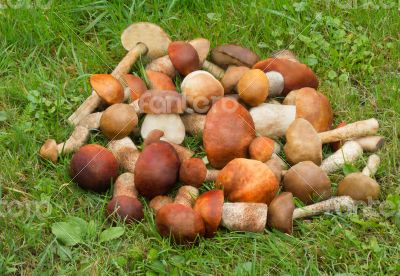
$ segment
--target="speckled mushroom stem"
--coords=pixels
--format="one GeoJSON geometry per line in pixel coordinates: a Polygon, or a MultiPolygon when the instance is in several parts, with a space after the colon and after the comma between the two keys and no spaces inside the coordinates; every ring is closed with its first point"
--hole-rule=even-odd
{"type": "Polygon", "coordinates": [[[194,136],[201,135],[203,131],[205,124],[206,115],[194,113],[190,113],[192,114],[184,114],[181,118],[183,123],[185,127],[186,132],[194,136]]]}
{"type": "Polygon", "coordinates": [[[206,59],[202,65],[202,69],[209,72],[210,73],[217,79],[220,80],[222,79],[225,73],[225,70],[224,70],[215,64],[207,60],[206,59]]]}
{"type": "MultiPolygon", "coordinates": [[[[147,46],[142,43],[139,43],[127,53],[114,70],[111,74],[120,81],[124,88],[125,86],[125,80],[121,79],[123,75],[128,73],[132,65],[135,63],[139,56],[146,54],[147,50],[148,50],[147,46]]],[[[102,102],[101,98],[97,94],[93,89],[92,93],[78,108],[68,119],[71,124],[76,125],[84,118],[88,115],[92,113],[102,102]]]]}
{"type": "Polygon", "coordinates": [[[370,155],[367,161],[367,163],[365,167],[362,171],[362,175],[363,174],[369,177],[373,177],[377,171],[379,167],[381,161],[379,156],[375,154],[371,154],[373,155],[370,155]]]}
{"type": "Polygon", "coordinates": [[[126,172],[118,176],[118,177],[115,182],[113,192],[113,198],[115,198],[119,196],[126,196],[130,197],[137,198],[138,193],[135,187],[134,177],[133,173],[126,172]]]}
{"type": "Polygon", "coordinates": [[[222,217],[221,224],[226,228],[233,231],[263,232],[266,226],[267,220],[268,205],[261,203],[256,203],[236,202],[234,203],[224,203],[222,210],[222,217]]]}
{"type": "Polygon", "coordinates": [[[385,142],[385,138],[382,136],[365,136],[367,137],[363,137],[355,139],[353,140],[356,141],[362,147],[365,152],[369,152],[374,153],[378,151],[384,144],[385,142]]]}
{"type": "Polygon", "coordinates": [[[293,219],[304,218],[313,216],[321,214],[325,212],[329,212],[336,211],[338,212],[343,211],[349,212],[354,211],[358,203],[349,196],[337,196],[339,197],[334,197],[327,200],[323,201],[307,206],[300,208],[296,208],[293,212],[293,219]]]}
{"type": "Polygon", "coordinates": [[[363,150],[361,146],[357,142],[353,141],[347,141],[340,149],[322,161],[321,165],[320,167],[328,174],[338,170],[347,162],[353,162],[360,158],[363,154],[363,150]]]}
{"type": "Polygon", "coordinates": [[[154,197],[149,203],[149,207],[154,211],[152,212],[157,213],[159,209],[160,209],[165,205],[172,203],[173,203],[173,199],[168,196],[162,195],[161,195],[154,197]]]}
{"type": "Polygon", "coordinates": [[[108,145],[108,149],[113,153],[117,160],[120,166],[126,171],[132,173],[134,173],[135,165],[140,153],[133,142],[129,137],[124,137],[123,139],[110,141],[108,145]]]}
{"type": "Polygon", "coordinates": [[[174,202],[180,204],[184,205],[188,207],[192,208],[196,200],[199,195],[199,190],[195,187],[187,185],[185,186],[180,187],[176,195],[174,202]]]}
{"type": "Polygon", "coordinates": [[[215,181],[220,171],[220,170],[211,169],[207,169],[207,171],[206,176],[204,181],[215,181]]]}

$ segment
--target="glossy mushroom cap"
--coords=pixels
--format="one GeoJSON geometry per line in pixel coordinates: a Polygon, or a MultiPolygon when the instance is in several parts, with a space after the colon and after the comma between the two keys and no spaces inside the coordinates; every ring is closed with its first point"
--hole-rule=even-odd
{"type": "Polygon", "coordinates": [[[215,103],[207,114],[203,134],[203,142],[208,159],[212,167],[219,169],[225,166],[230,161],[236,158],[244,157],[248,157],[248,148],[251,142],[255,137],[255,132],[254,123],[248,111],[234,99],[225,97],[219,100],[215,103]]]}
{"type": "Polygon", "coordinates": [[[379,198],[380,190],[380,185],[373,179],[361,173],[352,173],[348,175],[338,184],[337,195],[340,196],[348,195],[355,200],[361,200],[367,202],[370,200],[375,200],[379,198]]]}
{"type": "Polygon", "coordinates": [[[150,88],[150,89],[159,90],[172,90],[172,91],[176,90],[176,86],[175,85],[171,78],[167,75],[163,73],[150,70],[146,70],[146,75],[150,88]]]}
{"type": "Polygon", "coordinates": [[[143,113],[150,114],[179,114],[183,113],[186,107],[185,101],[182,96],[182,95],[175,91],[169,90],[149,90],[142,94],[139,100],[139,105],[140,109],[143,113]]]}
{"type": "Polygon", "coordinates": [[[168,196],[162,195],[161,195],[154,197],[149,203],[149,207],[154,211],[152,212],[157,213],[159,209],[160,209],[165,205],[172,203],[173,203],[173,199],[168,196]]]}
{"type": "Polygon", "coordinates": [[[70,173],[72,178],[81,188],[91,190],[97,192],[103,192],[109,189],[112,180],[116,180],[118,173],[118,163],[115,157],[108,149],[96,144],[90,144],[82,147],[73,155],[70,164],[70,173]]]}
{"type": "Polygon", "coordinates": [[[131,105],[120,103],[108,107],[103,113],[100,120],[100,128],[104,135],[110,140],[116,140],[121,139],[129,135],[134,129],[138,123],[138,118],[134,108],[131,105]]]}
{"type": "Polygon", "coordinates": [[[123,219],[128,223],[131,223],[135,221],[139,221],[144,218],[143,207],[141,203],[137,198],[126,196],[120,195],[122,196],[115,197],[108,203],[107,208],[107,213],[110,217],[110,215],[114,214],[123,219]]]}
{"type": "Polygon", "coordinates": [[[310,204],[316,201],[327,199],[331,197],[331,183],[327,175],[321,168],[310,161],[305,161],[297,164],[289,169],[284,176],[283,181],[283,187],[284,191],[291,192],[295,197],[299,198],[302,202],[306,204],[310,204]]]}
{"type": "Polygon", "coordinates": [[[305,87],[310,87],[316,89],[318,88],[318,80],[316,76],[312,70],[306,65],[301,63],[295,62],[285,58],[266,58],[268,59],[259,62],[254,65],[252,69],[259,69],[265,72],[275,71],[280,73],[284,78],[284,86],[283,93],[286,94],[293,90],[299,89],[305,87]]]}
{"type": "Polygon", "coordinates": [[[268,137],[260,136],[261,137],[256,137],[251,143],[249,147],[249,154],[251,159],[257,160],[263,162],[265,162],[270,159],[273,153],[274,153],[275,141],[268,137]]]}
{"type": "Polygon", "coordinates": [[[268,95],[269,80],[268,79],[264,72],[258,69],[252,69],[243,74],[237,85],[237,88],[239,96],[245,103],[251,106],[257,106],[264,102],[267,99],[268,95]]]}
{"type": "Polygon", "coordinates": [[[320,165],[322,161],[322,146],[321,141],[317,133],[311,124],[307,120],[300,118],[293,121],[288,128],[286,132],[286,143],[284,147],[284,151],[286,155],[288,161],[292,164],[296,164],[302,161],[311,161],[318,165],[320,165]]]}
{"type": "Polygon", "coordinates": [[[224,195],[222,190],[211,190],[204,193],[198,197],[193,208],[197,213],[199,213],[203,220],[205,225],[205,237],[211,237],[215,236],[215,234],[220,224],[222,216],[222,209],[224,202],[224,195]]]}
{"type": "Polygon", "coordinates": [[[265,164],[259,161],[255,160],[240,158],[236,158],[228,163],[220,172],[215,183],[216,187],[224,190],[224,194],[230,202],[245,202],[264,203],[269,204],[274,197],[278,190],[278,182],[272,170],[265,164]]]}
{"type": "Polygon", "coordinates": [[[255,53],[248,49],[238,45],[232,44],[225,44],[217,47],[212,50],[212,58],[215,63],[220,66],[224,68],[230,65],[242,66],[251,67],[260,59],[255,53]]]}
{"type": "Polygon", "coordinates": [[[147,89],[147,87],[145,83],[140,77],[130,74],[125,74],[124,77],[124,79],[128,88],[130,89],[130,100],[133,101],[137,100],[147,89]]]}
{"type": "Polygon", "coordinates": [[[205,231],[205,226],[203,220],[200,215],[191,208],[181,204],[174,203],[165,205],[160,209],[158,211],[156,215],[156,220],[155,220],[158,231],[162,237],[168,237],[171,235],[175,242],[179,244],[184,244],[191,243],[195,242],[198,237],[204,235],[205,231]]]}
{"type": "Polygon", "coordinates": [[[182,162],[179,173],[179,177],[180,181],[184,183],[186,185],[190,185],[198,188],[202,185],[206,177],[207,173],[207,169],[202,159],[198,158],[191,158],[182,162]]]}
{"type": "Polygon", "coordinates": [[[96,92],[100,98],[110,105],[122,102],[124,98],[124,93],[123,88],[119,81],[114,77],[110,74],[95,74],[90,77],[90,83],[92,87],[96,92]]]}
{"type": "Polygon", "coordinates": [[[177,181],[180,163],[179,158],[175,150],[169,143],[163,141],[159,141],[150,144],[144,149],[137,160],[134,172],[135,176],[135,182],[138,192],[147,198],[150,199],[158,195],[166,194],[168,192],[172,189],[177,181]]]}
{"type": "Polygon", "coordinates": [[[206,113],[214,102],[220,98],[224,95],[224,91],[222,85],[216,78],[206,71],[199,70],[193,72],[186,76],[182,82],[181,87],[182,93],[186,98],[188,105],[193,108],[195,112],[200,113],[206,113]]]}
{"type": "Polygon", "coordinates": [[[179,73],[185,76],[194,71],[199,69],[200,65],[199,56],[195,48],[189,43],[181,41],[175,41],[170,44],[168,48],[168,54],[170,58],[172,63],[176,69],[179,73]]]}
{"type": "Polygon", "coordinates": [[[291,234],[293,230],[293,212],[295,208],[293,201],[293,197],[292,193],[288,192],[284,192],[274,198],[268,207],[268,214],[267,223],[270,228],[276,229],[285,233],[291,234]]]}
{"type": "Polygon", "coordinates": [[[333,112],[329,101],[326,96],[312,88],[308,87],[293,91],[288,94],[282,104],[296,105],[296,118],[303,118],[310,122],[313,126],[317,132],[321,132],[326,131],[331,129],[333,118],[333,112]]]}
{"type": "Polygon", "coordinates": [[[236,86],[241,78],[246,72],[250,70],[248,67],[244,66],[229,66],[221,80],[221,84],[223,85],[225,94],[231,93],[232,91],[236,89],[236,86]]]}

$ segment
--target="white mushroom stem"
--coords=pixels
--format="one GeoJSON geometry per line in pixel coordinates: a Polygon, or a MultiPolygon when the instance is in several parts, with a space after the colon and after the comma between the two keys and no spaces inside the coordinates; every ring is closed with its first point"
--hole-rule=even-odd
{"type": "Polygon", "coordinates": [[[206,115],[194,113],[190,114],[186,114],[182,116],[181,117],[183,123],[185,127],[186,132],[193,136],[201,135],[203,131],[205,124],[206,115]]]}
{"type": "Polygon", "coordinates": [[[199,195],[199,191],[196,187],[185,185],[187,186],[184,186],[180,187],[175,198],[174,202],[180,204],[184,205],[191,208],[194,204],[196,200],[199,195]]]}
{"type": "Polygon", "coordinates": [[[340,169],[346,163],[354,162],[362,156],[363,150],[361,146],[357,142],[353,141],[347,141],[340,149],[322,161],[321,168],[328,174],[336,171],[340,169]]]}
{"type": "Polygon", "coordinates": [[[113,153],[117,160],[120,166],[126,171],[132,173],[134,173],[135,165],[140,153],[133,142],[129,137],[124,137],[123,139],[110,141],[108,145],[108,149],[113,153]]]}
{"type": "MultiPolygon", "coordinates": [[[[147,46],[142,43],[139,43],[127,53],[114,70],[111,74],[120,81],[125,88],[125,81],[122,79],[123,75],[127,74],[132,66],[136,61],[140,55],[144,54],[148,51],[147,46]]],[[[78,108],[67,120],[74,125],[76,125],[84,118],[88,115],[92,113],[102,102],[101,98],[97,94],[93,89],[92,93],[78,108]]]]}
{"type": "Polygon", "coordinates": [[[164,131],[164,136],[161,137],[161,141],[162,140],[170,142],[177,144],[181,144],[185,137],[185,127],[179,114],[147,114],[142,124],[141,129],[141,135],[144,140],[147,136],[152,130],[158,129],[164,131]]]}
{"type": "Polygon", "coordinates": [[[275,97],[280,96],[284,88],[284,79],[282,74],[278,72],[274,71],[270,71],[270,72],[265,73],[268,78],[269,82],[269,90],[268,97],[275,97]]]}
{"type": "Polygon", "coordinates": [[[378,151],[383,145],[385,141],[385,138],[382,136],[365,136],[367,137],[363,137],[355,139],[353,140],[355,141],[363,148],[364,152],[369,152],[373,153],[378,151]]]}
{"type": "Polygon", "coordinates": [[[69,153],[74,152],[82,146],[88,141],[90,133],[89,129],[85,127],[81,126],[78,125],[74,130],[69,138],[64,142],[57,145],[58,152],[59,154],[64,153],[69,153]]]}
{"type": "Polygon", "coordinates": [[[263,232],[266,226],[267,219],[268,205],[261,203],[253,203],[237,202],[235,203],[224,203],[222,210],[222,217],[221,224],[226,228],[233,231],[263,232]]]}
{"type": "Polygon", "coordinates": [[[373,177],[377,171],[379,167],[380,163],[380,158],[378,155],[374,154],[373,154],[369,156],[366,167],[362,170],[362,174],[363,174],[369,177],[373,177]]]}
{"type": "Polygon", "coordinates": [[[125,172],[119,176],[118,177],[115,182],[113,192],[113,198],[115,198],[119,196],[126,196],[136,198],[138,194],[138,193],[135,186],[134,178],[134,174],[129,172],[125,172]]]}
{"type": "Polygon", "coordinates": [[[334,197],[327,200],[323,201],[307,206],[300,208],[296,208],[293,213],[293,219],[304,218],[313,216],[321,214],[327,212],[332,212],[334,211],[339,212],[343,211],[350,212],[355,210],[357,206],[357,202],[349,196],[337,196],[339,197],[334,197]]]}
{"type": "Polygon", "coordinates": [[[222,79],[225,73],[225,71],[221,68],[215,64],[207,60],[206,59],[202,65],[202,69],[209,72],[210,73],[217,79],[220,80],[222,79]]]}
{"type": "Polygon", "coordinates": [[[104,112],[96,112],[88,115],[79,122],[78,126],[82,126],[87,128],[90,129],[99,129],[100,125],[100,120],[103,113],[104,112]]]}

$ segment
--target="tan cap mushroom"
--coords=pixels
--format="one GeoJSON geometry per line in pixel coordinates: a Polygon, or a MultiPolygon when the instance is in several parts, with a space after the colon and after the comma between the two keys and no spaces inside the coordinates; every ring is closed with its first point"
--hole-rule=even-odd
{"type": "Polygon", "coordinates": [[[270,159],[273,153],[274,153],[275,145],[275,141],[270,138],[262,136],[258,137],[256,137],[251,143],[249,147],[249,154],[251,159],[254,159],[263,162],[265,162],[270,159]]]}
{"type": "Polygon", "coordinates": [[[116,78],[110,74],[95,74],[90,77],[90,83],[92,87],[96,92],[100,98],[110,105],[122,102],[124,98],[124,91],[122,86],[116,78]]]}
{"type": "Polygon", "coordinates": [[[200,65],[199,56],[196,50],[190,43],[182,41],[175,41],[170,44],[168,48],[168,54],[170,58],[172,63],[176,69],[179,73],[185,76],[194,71],[199,69],[200,65]]]}
{"type": "Polygon", "coordinates": [[[127,104],[120,103],[108,107],[103,113],[100,120],[100,128],[105,136],[110,140],[117,139],[121,139],[126,136],[130,134],[136,126],[138,122],[138,118],[136,113],[133,107],[127,104]]]}
{"type": "Polygon", "coordinates": [[[245,73],[250,70],[248,67],[244,66],[229,66],[226,71],[222,79],[221,80],[221,84],[223,85],[225,94],[231,93],[234,90],[236,90],[236,86],[239,81],[243,75],[245,73]]]}
{"type": "Polygon", "coordinates": [[[293,197],[292,193],[288,192],[284,192],[279,195],[273,199],[269,206],[268,212],[267,223],[270,228],[276,229],[285,233],[291,234],[293,230],[293,213],[295,206],[293,201],[293,197]]]}
{"type": "Polygon", "coordinates": [[[190,41],[189,42],[195,49],[198,54],[199,58],[199,62],[201,66],[202,65],[206,59],[209,53],[210,47],[210,41],[204,38],[197,38],[190,41]]]}
{"type": "Polygon", "coordinates": [[[252,67],[259,59],[259,58],[255,53],[248,49],[238,45],[232,44],[225,44],[217,47],[212,50],[212,58],[215,63],[220,66],[224,68],[230,65],[244,66],[248,67],[252,67]]]}
{"type": "Polygon", "coordinates": [[[176,90],[176,87],[174,83],[171,78],[167,75],[163,73],[150,70],[146,70],[146,75],[149,85],[150,89],[159,90],[172,90],[172,91],[176,90]]]}
{"type": "Polygon", "coordinates": [[[296,197],[306,204],[313,203],[314,200],[320,201],[331,197],[331,183],[327,175],[321,168],[310,161],[305,161],[297,164],[289,169],[284,176],[283,181],[283,187],[284,191],[290,192],[296,197]]]}
{"type": "Polygon", "coordinates": [[[203,142],[208,159],[212,167],[219,169],[223,167],[234,158],[247,157],[248,153],[248,148],[255,135],[254,124],[248,111],[234,99],[224,97],[215,103],[207,114],[203,135],[203,142]]]}
{"type": "Polygon", "coordinates": [[[243,101],[247,104],[251,106],[255,106],[259,105],[264,102],[268,96],[268,92],[269,82],[267,77],[261,70],[257,69],[252,69],[243,74],[237,85],[238,94],[243,101]]]}
{"type": "Polygon", "coordinates": [[[181,165],[179,173],[179,177],[180,181],[186,185],[190,185],[198,188],[206,181],[214,181],[216,178],[219,172],[218,170],[208,170],[205,165],[202,159],[198,158],[189,158],[181,163],[181,165]]]}

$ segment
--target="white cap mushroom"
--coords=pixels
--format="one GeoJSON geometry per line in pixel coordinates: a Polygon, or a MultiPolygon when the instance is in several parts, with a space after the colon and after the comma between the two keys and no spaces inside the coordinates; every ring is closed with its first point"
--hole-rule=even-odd
{"type": "Polygon", "coordinates": [[[185,127],[179,115],[180,114],[147,114],[142,124],[141,129],[141,135],[144,140],[147,136],[152,130],[157,129],[164,131],[164,136],[160,139],[162,140],[178,144],[182,143],[185,137],[185,127]]]}

